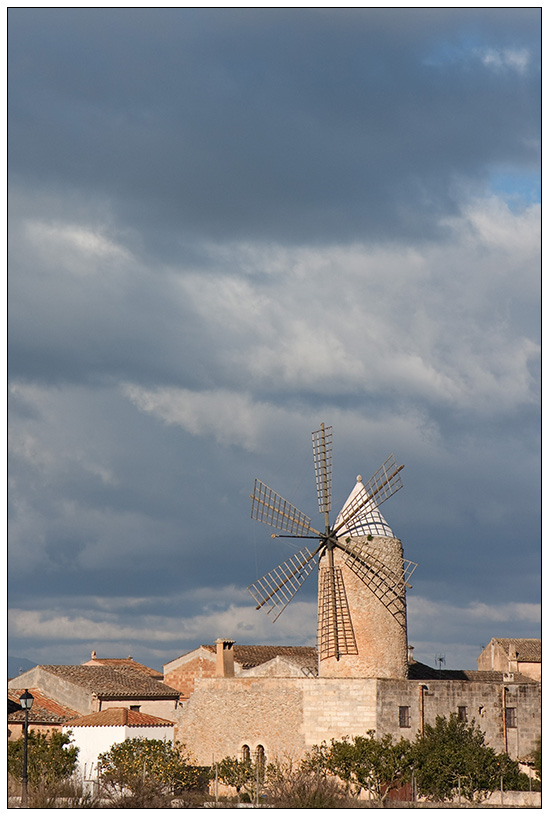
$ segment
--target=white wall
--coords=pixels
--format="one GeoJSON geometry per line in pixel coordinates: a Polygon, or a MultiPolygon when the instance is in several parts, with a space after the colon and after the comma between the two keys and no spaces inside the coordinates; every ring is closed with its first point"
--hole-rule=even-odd
{"type": "Polygon", "coordinates": [[[72,731],[73,744],[79,747],[78,763],[80,774],[86,779],[95,779],[97,775],[97,761],[99,754],[109,751],[112,745],[122,742],[128,738],[141,738],[174,741],[174,726],[133,726],[121,725],[119,726],[83,726],[63,727],[64,732],[72,731]]]}

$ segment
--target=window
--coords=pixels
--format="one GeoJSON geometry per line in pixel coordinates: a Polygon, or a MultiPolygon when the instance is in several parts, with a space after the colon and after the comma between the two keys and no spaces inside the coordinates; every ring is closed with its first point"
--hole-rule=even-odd
{"type": "Polygon", "coordinates": [[[517,728],[516,709],[515,707],[505,707],[505,722],[507,728],[517,728]]]}
{"type": "Polygon", "coordinates": [[[410,727],[410,706],[399,706],[399,726],[402,728],[406,728],[410,727]]]}
{"type": "Polygon", "coordinates": [[[140,710],[140,705],[130,705],[129,709],[132,711],[136,711],[139,712],[140,710]]]}
{"type": "Polygon", "coordinates": [[[242,760],[244,762],[249,762],[250,760],[250,748],[247,744],[243,745],[241,750],[242,760]]]}
{"type": "Polygon", "coordinates": [[[266,760],[264,747],[261,745],[256,746],[256,759],[259,778],[263,780],[264,776],[266,760]]]}
{"type": "Polygon", "coordinates": [[[468,722],[467,721],[467,707],[465,706],[458,706],[458,721],[464,723],[468,722]]]}

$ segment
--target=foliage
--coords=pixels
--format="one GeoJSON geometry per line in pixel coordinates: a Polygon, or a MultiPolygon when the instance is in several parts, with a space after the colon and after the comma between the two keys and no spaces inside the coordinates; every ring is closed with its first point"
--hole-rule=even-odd
{"type": "Polygon", "coordinates": [[[156,796],[179,790],[187,790],[198,785],[201,778],[201,769],[193,764],[180,743],[155,739],[133,738],[113,745],[109,751],[99,756],[99,766],[102,783],[113,790],[140,797],[143,800],[147,800],[147,792],[154,792],[156,796]]]}
{"type": "Polygon", "coordinates": [[[399,788],[410,778],[411,764],[411,743],[403,738],[395,744],[390,734],[377,739],[374,731],[370,730],[366,736],[356,736],[352,739],[346,737],[339,741],[333,739],[329,747],[326,743],[314,747],[305,759],[305,768],[323,770],[339,777],[357,796],[363,788],[372,793],[378,800],[383,801],[391,789],[399,788]]]}
{"type": "MultiPolygon", "coordinates": [[[[71,734],[54,731],[47,733],[37,732],[31,729],[28,734],[27,753],[27,760],[28,782],[30,787],[40,784],[45,785],[53,784],[71,777],[75,769],[79,750],[72,742],[71,734]]],[[[23,767],[24,737],[8,742],[8,771],[11,776],[18,780],[22,779],[23,767]]]]}
{"type": "Polygon", "coordinates": [[[263,783],[265,776],[265,764],[261,761],[257,764],[249,760],[239,760],[233,757],[227,756],[222,759],[217,765],[217,769],[218,779],[226,785],[234,787],[242,800],[250,800],[256,793],[256,789],[259,783],[263,783]],[[243,789],[245,794],[241,795],[243,789]]]}
{"type": "Polygon", "coordinates": [[[223,783],[236,789],[238,794],[243,787],[248,786],[255,777],[253,777],[253,770],[252,763],[248,760],[239,760],[235,758],[227,756],[222,759],[217,765],[217,771],[218,779],[223,783]]]}
{"type": "Polygon", "coordinates": [[[459,794],[471,802],[484,798],[490,792],[499,789],[502,781],[505,789],[525,788],[526,776],[521,774],[517,763],[504,754],[497,755],[493,749],[485,744],[484,735],[473,719],[470,724],[460,721],[456,713],[451,713],[448,719],[438,715],[434,725],[425,724],[423,736],[418,736],[412,747],[417,788],[420,794],[435,800],[450,800],[459,794]]]}

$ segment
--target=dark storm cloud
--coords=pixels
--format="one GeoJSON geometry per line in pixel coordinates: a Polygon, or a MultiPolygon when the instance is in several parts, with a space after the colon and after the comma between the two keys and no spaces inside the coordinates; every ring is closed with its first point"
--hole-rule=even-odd
{"type": "Polygon", "coordinates": [[[460,181],[479,185],[493,167],[513,162],[531,170],[537,163],[538,108],[534,101],[539,80],[538,54],[533,52],[539,16],[536,10],[411,10],[142,10],[92,9],[38,10],[18,9],[10,11],[11,171],[13,180],[89,190],[108,197],[121,223],[138,227],[152,251],[173,250],[184,237],[329,241],[433,234],[442,213],[455,211],[460,181]],[[529,48],[525,63],[509,57],[529,48]]]}

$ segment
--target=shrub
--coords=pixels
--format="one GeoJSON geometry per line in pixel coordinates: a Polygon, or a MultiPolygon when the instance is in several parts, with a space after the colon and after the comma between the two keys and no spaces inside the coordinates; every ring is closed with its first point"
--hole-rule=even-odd
{"type": "MultiPolygon", "coordinates": [[[[72,739],[69,733],[54,731],[47,733],[38,732],[31,729],[28,734],[27,768],[29,789],[39,784],[48,786],[70,778],[75,769],[79,750],[76,746],[72,745],[72,739]]],[[[24,738],[22,737],[17,740],[8,742],[8,774],[18,781],[22,779],[23,767],[24,738]]]]}
{"type": "Polygon", "coordinates": [[[346,794],[342,787],[336,779],[328,776],[319,769],[309,768],[305,765],[296,766],[289,760],[283,763],[276,763],[268,764],[266,771],[265,790],[266,795],[270,802],[281,808],[341,808],[348,804],[346,794]]]}
{"type": "Polygon", "coordinates": [[[158,808],[157,801],[170,795],[196,787],[201,782],[201,769],[192,763],[183,746],[177,742],[140,738],[132,738],[112,746],[109,751],[99,756],[99,769],[103,790],[122,796],[123,801],[134,802],[129,807],[145,807],[158,808]],[[135,806],[136,799],[144,805],[135,806]]]}

